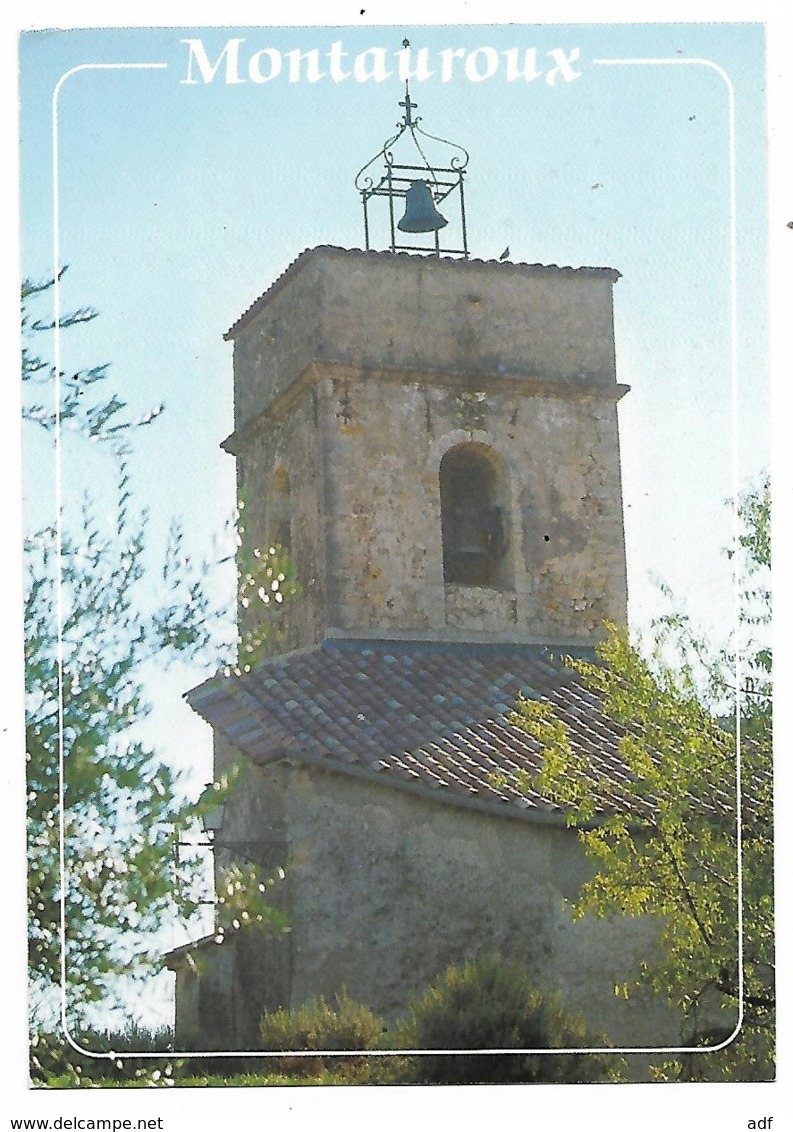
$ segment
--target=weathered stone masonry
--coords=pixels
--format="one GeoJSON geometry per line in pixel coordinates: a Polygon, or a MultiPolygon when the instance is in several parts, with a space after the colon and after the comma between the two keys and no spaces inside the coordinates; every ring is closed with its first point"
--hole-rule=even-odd
{"type": "Polygon", "coordinates": [[[311,584],[307,599],[294,609],[293,645],[314,643],[328,632],[586,644],[594,640],[604,619],[625,621],[626,590],[616,402],[626,389],[616,383],[611,292],[617,273],[608,269],[579,269],[452,261],[321,248],[305,253],[228,333],[234,344],[236,422],[226,447],[236,454],[251,501],[248,532],[253,541],[266,542],[266,487],[276,467],[286,468],[292,489],[293,555],[311,584]],[[503,463],[510,581],[495,588],[444,586],[438,475],[443,453],[465,443],[479,444],[503,463]]]}

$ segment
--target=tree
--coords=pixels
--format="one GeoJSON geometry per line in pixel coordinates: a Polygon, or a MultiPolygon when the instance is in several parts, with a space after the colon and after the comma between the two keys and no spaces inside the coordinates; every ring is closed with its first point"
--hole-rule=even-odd
{"type": "MultiPolygon", "coordinates": [[[[116,393],[105,393],[110,367],[106,364],[80,369],[70,374],[61,371],[58,375],[59,397],[57,407],[53,395],[56,374],[54,365],[37,351],[37,340],[42,336],[47,337],[55,328],[54,320],[36,318],[31,312],[31,303],[54,289],[56,280],[51,278],[42,281],[24,280],[21,287],[23,337],[21,363],[21,373],[25,398],[22,411],[25,420],[52,432],[58,421],[62,427],[89,439],[101,442],[117,455],[125,450],[127,441],[137,428],[151,423],[162,411],[163,405],[154,406],[138,418],[130,418],[126,413],[128,406],[116,393]]],[[[61,330],[89,323],[97,317],[97,312],[91,307],[83,307],[60,316],[59,326],[61,330]]],[[[64,267],[57,278],[59,282],[66,272],[64,267]]]]}
{"type": "MultiPolygon", "coordinates": [[[[163,570],[166,602],[153,608],[141,605],[145,524],[134,524],[123,505],[114,531],[103,535],[87,505],[78,535],[64,535],[59,571],[53,529],[41,530],[26,540],[25,657],[26,663],[30,936],[31,975],[37,1000],[60,982],[61,897],[65,914],[65,961],[70,1003],[83,1005],[104,994],[113,975],[133,973],[147,952],[140,935],[157,927],[180,889],[174,870],[174,825],[191,821],[179,782],[165,761],[134,736],[134,727],[148,712],[141,675],[141,665],[170,651],[192,652],[206,642],[206,600],[197,581],[179,575],[171,554],[163,570]],[[62,591],[62,634],[56,632],[57,585],[62,591]],[[61,756],[63,768],[63,798],[58,787],[61,756]],[[61,876],[61,802],[63,823],[63,872],[61,876]],[[127,931],[135,933],[137,947],[131,948],[127,931]]],[[[180,910],[186,914],[196,909],[187,899],[180,910]]],[[[129,489],[122,480],[121,499],[126,504],[129,489]]],[[[191,887],[185,874],[182,888],[191,887]]]]}
{"type": "MultiPolygon", "coordinates": [[[[166,761],[137,737],[135,727],[150,711],[144,691],[144,666],[167,663],[169,655],[199,656],[207,647],[216,624],[204,586],[205,569],[186,555],[181,532],[174,524],[156,587],[147,575],[148,514],[134,505],[126,462],[134,430],[156,419],[160,407],[132,420],[121,397],[106,391],[107,365],[60,375],[60,402],[49,409],[36,387],[53,387],[55,372],[37,351],[37,342],[53,330],[53,322],[35,319],[30,304],[53,287],[53,280],[22,285],[24,419],[52,435],[58,423],[103,446],[116,487],[114,522],[100,522],[87,496],[72,532],[48,525],[25,538],[26,753],[28,771],[29,948],[32,1009],[43,1025],[54,1016],[63,969],[69,1017],[83,1018],[88,1004],[107,994],[115,976],[150,970],[151,933],[176,906],[186,916],[197,909],[196,862],[175,859],[174,829],[194,823],[199,812],[186,799],[180,782],[166,761]]],[[[61,318],[61,329],[93,320],[95,312],[86,307],[61,318]]]]}
{"type": "Polygon", "coordinates": [[[773,838],[771,764],[771,651],[763,636],[770,620],[769,484],[767,480],[739,500],[740,535],[734,552],[743,600],[739,640],[715,655],[684,615],[663,617],[651,655],[646,658],[624,630],[611,626],[594,662],[570,659],[566,662],[601,700],[603,712],[621,727],[620,754],[630,776],[630,786],[617,802],[613,782],[572,748],[566,729],[546,704],[521,700],[514,719],[546,747],[538,785],[549,799],[562,806],[598,871],[581,889],[575,916],[658,915],[659,950],[643,962],[635,981],[615,989],[626,998],[642,983],[675,1005],[683,1020],[681,1044],[723,1049],[671,1060],[659,1072],[659,1076],[764,1080],[773,1065],[774,975],[772,864],[773,838]],[[739,908],[739,869],[743,900],[739,908]]]}
{"type": "MultiPolygon", "coordinates": [[[[238,641],[230,616],[211,605],[205,584],[210,564],[190,559],[178,524],[173,523],[162,561],[156,562],[150,547],[148,514],[135,502],[127,463],[136,431],[158,418],[161,405],[135,419],[117,393],[108,392],[109,367],[104,365],[58,375],[59,399],[53,398],[56,372],[37,347],[54,330],[54,321],[35,318],[30,306],[53,288],[54,281],[22,283],[24,420],[50,437],[70,433],[98,444],[110,469],[103,488],[115,485],[110,518],[86,496],[76,521],[43,527],[25,538],[25,628],[30,980],[34,1025],[48,1026],[57,1015],[63,977],[68,1020],[83,1025],[92,1002],[111,997],[117,976],[150,975],[159,944],[155,933],[167,915],[188,918],[206,903],[207,889],[201,857],[178,853],[178,842],[200,828],[200,818],[223,801],[232,781],[217,782],[193,803],[165,757],[142,741],[136,727],[150,711],[146,680],[177,656],[209,664],[255,662],[266,641],[266,627],[238,641]],[[48,388],[53,406],[41,394],[48,388]]],[[[238,872],[226,877],[219,897],[219,939],[244,924],[281,931],[282,921],[268,907],[261,883],[238,872]]],[[[247,603],[291,597],[298,589],[292,565],[280,553],[244,548],[239,587],[247,603]]],[[[93,321],[97,312],[85,307],[61,317],[60,330],[93,321]]]]}

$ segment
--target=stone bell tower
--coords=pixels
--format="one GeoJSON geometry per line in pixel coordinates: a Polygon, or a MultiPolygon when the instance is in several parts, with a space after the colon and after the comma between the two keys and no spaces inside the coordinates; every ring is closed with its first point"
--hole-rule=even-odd
{"type": "Polygon", "coordinates": [[[616,402],[627,389],[616,382],[612,303],[615,270],[498,263],[318,247],[304,252],[227,333],[234,344],[236,428],[224,446],[237,457],[240,482],[248,497],[247,525],[254,545],[276,540],[288,545],[306,589],[288,611],[287,649],[308,645],[329,637],[532,642],[559,645],[590,645],[604,620],[626,621],[626,581],[616,402]]]}
{"type": "MultiPolygon", "coordinates": [[[[397,1017],[407,994],[480,946],[519,956],[553,979],[551,955],[568,981],[586,967],[588,945],[568,955],[554,936],[563,819],[512,779],[537,771],[537,749],[509,717],[518,695],[556,697],[584,747],[611,735],[591,704],[583,710],[570,673],[544,648],[590,649],[606,621],[626,621],[626,579],[617,413],[625,388],[616,381],[612,294],[619,273],[606,267],[568,268],[469,259],[463,196],[465,153],[442,166],[397,165],[395,142],[421,131],[407,89],[401,133],[382,148],[383,175],[358,175],[366,227],[363,251],[324,246],[305,250],[226,333],[234,348],[235,428],[223,446],[236,457],[249,546],[286,546],[302,583],[302,596],[279,607],[270,658],[211,679],[189,693],[189,703],[214,727],[216,773],[246,756],[245,786],[231,795],[214,840],[217,870],[240,858],[267,870],[286,862],[284,889],[274,892],[292,926],[286,937],[264,942],[241,931],[221,950],[211,936],[199,942],[205,961],[200,978],[179,951],[170,957],[177,976],[177,1026],[255,1042],[262,1008],[297,1005],[344,986],[358,999],[397,1017]],[[373,248],[375,207],[386,205],[386,249],[373,248]]],[[[241,629],[253,629],[258,613],[240,608],[241,629]]],[[[608,974],[604,1001],[612,1002],[614,978],[608,974]]]]}
{"type": "MultiPolygon", "coordinates": [[[[620,273],[606,267],[568,268],[469,259],[464,197],[465,150],[451,142],[452,158],[431,167],[423,156],[428,142],[406,86],[400,129],[355,179],[363,202],[366,251],[323,246],[305,251],[226,333],[234,345],[235,430],[224,446],[237,457],[239,485],[247,499],[246,528],[253,545],[279,543],[288,547],[304,586],[302,598],[281,614],[277,648],[285,651],[334,637],[592,645],[604,620],[626,622],[626,575],[616,403],[627,389],[616,382],[612,290],[620,273]],[[372,251],[372,212],[385,199],[390,225],[386,251],[372,251]],[[397,142],[412,141],[426,166],[396,162],[397,142]]],[[[254,615],[240,611],[246,628],[254,615]]]]}
{"type": "Polygon", "coordinates": [[[469,259],[463,184],[468,155],[458,145],[445,165],[397,164],[394,155],[401,138],[428,145],[406,85],[400,130],[356,178],[364,208],[366,251],[321,246],[304,252],[226,333],[234,345],[235,429],[224,445],[237,458],[240,487],[247,499],[246,528],[253,545],[280,543],[289,549],[303,583],[303,597],[283,612],[278,647],[286,651],[334,637],[531,643],[589,646],[597,639],[603,620],[626,621],[626,575],[616,403],[627,389],[616,381],[612,289],[620,273],[606,267],[566,268],[469,259]],[[371,250],[371,212],[384,197],[391,223],[387,251],[371,250]],[[438,208],[455,210],[460,213],[451,224],[438,208]],[[370,172],[379,158],[385,165],[379,179],[370,172]]]}

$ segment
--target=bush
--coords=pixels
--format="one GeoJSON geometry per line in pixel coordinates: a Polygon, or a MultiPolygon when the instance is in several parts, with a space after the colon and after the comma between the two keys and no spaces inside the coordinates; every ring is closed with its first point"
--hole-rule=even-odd
{"type": "Polygon", "coordinates": [[[73,1037],[78,1046],[91,1052],[84,1054],[73,1048],[63,1033],[35,1032],[30,1036],[30,1079],[33,1087],[68,1088],[102,1085],[107,1086],[173,1084],[173,1033],[168,1029],[152,1031],[131,1025],[123,1032],[78,1031],[73,1037]],[[135,1058],[137,1052],[163,1053],[163,1059],[135,1058]]]}
{"type": "MultiPolygon", "coordinates": [[[[282,1051],[289,1050],[315,1052],[319,1054],[336,1050],[373,1050],[379,1048],[386,1028],[384,1022],[366,1006],[350,998],[343,989],[329,1003],[321,996],[293,1011],[281,1009],[263,1014],[260,1024],[260,1046],[262,1050],[282,1051]]],[[[326,1070],[356,1070],[366,1058],[330,1058],[318,1058],[281,1058],[272,1062],[273,1068],[301,1075],[315,1075],[326,1070]]]]}
{"type": "MultiPolygon", "coordinates": [[[[411,1006],[409,1015],[395,1036],[401,1049],[547,1049],[606,1048],[606,1040],[589,1035],[582,1021],[564,1012],[558,996],[536,990],[527,970],[519,963],[488,954],[462,966],[453,966],[411,1006]]],[[[416,1055],[408,1059],[407,1078],[416,1082],[446,1084],[532,1082],[588,1082],[613,1079],[607,1055],[572,1053],[552,1054],[500,1054],[416,1055]]]]}

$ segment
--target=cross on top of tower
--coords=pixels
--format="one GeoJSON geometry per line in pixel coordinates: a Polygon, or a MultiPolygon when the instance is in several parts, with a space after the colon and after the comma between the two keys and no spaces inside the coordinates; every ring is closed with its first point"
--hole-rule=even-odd
{"type": "MultiPolygon", "coordinates": [[[[405,109],[404,119],[402,125],[408,127],[412,126],[412,121],[411,110],[417,108],[417,104],[411,101],[409,91],[408,81],[406,78],[405,87],[405,100],[399,102],[399,106],[405,109]]],[[[410,42],[408,38],[402,40],[402,48],[406,50],[410,47],[410,42]]]]}
{"type": "Polygon", "coordinates": [[[410,127],[413,123],[412,121],[411,110],[416,109],[418,105],[417,103],[411,101],[409,91],[408,82],[406,81],[405,101],[399,101],[399,106],[404,108],[405,112],[403,125],[410,127]]]}

